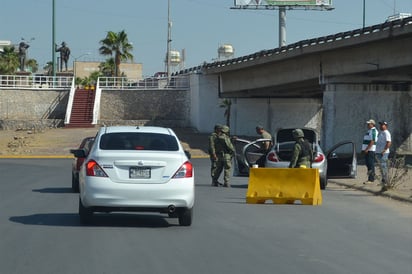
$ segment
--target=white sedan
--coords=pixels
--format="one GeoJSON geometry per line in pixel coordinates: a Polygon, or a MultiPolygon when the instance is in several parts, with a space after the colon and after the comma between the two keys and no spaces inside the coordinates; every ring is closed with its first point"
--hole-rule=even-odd
{"type": "MultiPolygon", "coordinates": [[[[88,223],[92,219],[94,212],[136,211],[165,213],[170,217],[178,218],[180,226],[190,226],[192,222],[195,197],[194,190],[194,172],[189,153],[184,151],[178,138],[172,129],[160,127],[130,126],[111,126],[101,128],[96,136],[94,144],[82,166],[79,175],[80,190],[79,209],[80,220],[84,223],[88,223]]],[[[76,157],[85,156],[82,150],[74,151],[76,157]]]]}

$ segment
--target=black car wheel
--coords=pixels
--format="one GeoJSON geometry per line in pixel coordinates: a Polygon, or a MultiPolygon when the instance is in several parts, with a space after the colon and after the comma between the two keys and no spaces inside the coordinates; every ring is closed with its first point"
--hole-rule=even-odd
{"type": "Polygon", "coordinates": [[[184,226],[190,226],[192,224],[193,212],[193,208],[189,209],[186,209],[180,213],[179,214],[178,218],[179,222],[179,225],[184,226]]]}
{"type": "Polygon", "coordinates": [[[80,192],[79,191],[79,180],[78,176],[76,176],[73,172],[72,175],[72,191],[76,193],[80,192]]]}
{"type": "Polygon", "coordinates": [[[89,208],[84,207],[80,198],[79,199],[79,214],[81,223],[86,224],[90,223],[93,215],[93,211],[89,208]]]}
{"type": "Polygon", "coordinates": [[[322,190],[326,189],[327,183],[327,179],[325,175],[324,177],[320,177],[320,187],[322,190]]]}

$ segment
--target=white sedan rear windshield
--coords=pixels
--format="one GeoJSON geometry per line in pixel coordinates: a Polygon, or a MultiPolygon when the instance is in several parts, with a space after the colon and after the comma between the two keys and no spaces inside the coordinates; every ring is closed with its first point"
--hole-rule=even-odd
{"type": "Polygon", "coordinates": [[[177,139],[174,136],[170,135],[154,133],[141,133],[123,132],[118,133],[108,133],[101,136],[99,147],[103,150],[144,150],[167,151],[177,151],[179,148],[177,139]]]}

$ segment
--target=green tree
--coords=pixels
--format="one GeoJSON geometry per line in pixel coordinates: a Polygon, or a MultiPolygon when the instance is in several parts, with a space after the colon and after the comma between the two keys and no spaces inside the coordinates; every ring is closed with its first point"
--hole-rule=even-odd
{"type": "Polygon", "coordinates": [[[7,46],[3,48],[3,52],[0,52],[0,74],[6,74],[11,75],[9,74],[14,74],[19,66],[19,58],[14,46],[7,46]]]}
{"type": "Polygon", "coordinates": [[[100,72],[105,76],[114,76],[115,69],[115,65],[114,58],[109,58],[104,62],[100,63],[99,68],[100,72]]]}
{"type": "Polygon", "coordinates": [[[96,85],[97,83],[98,78],[103,75],[102,74],[100,71],[95,71],[91,73],[89,77],[89,80],[90,78],[92,84],[96,85]]]}
{"type": "Polygon", "coordinates": [[[27,66],[32,73],[36,73],[38,70],[38,64],[36,60],[34,59],[30,59],[26,61],[27,65],[27,66]]]}
{"type": "Polygon", "coordinates": [[[87,77],[82,78],[78,77],[75,80],[75,84],[77,85],[81,85],[85,87],[86,86],[95,86],[99,77],[103,75],[102,74],[100,71],[94,71],[87,77]]]}
{"type": "Polygon", "coordinates": [[[130,53],[133,49],[133,44],[129,43],[128,38],[126,32],[123,30],[117,33],[112,31],[108,31],[106,37],[100,41],[101,46],[99,49],[100,54],[107,56],[111,56],[114,57],[115,69],[115,76],[118,77],[121,75],[120,69],[119,68],[122,61],[133,60],[133,55],[130,53]]]}

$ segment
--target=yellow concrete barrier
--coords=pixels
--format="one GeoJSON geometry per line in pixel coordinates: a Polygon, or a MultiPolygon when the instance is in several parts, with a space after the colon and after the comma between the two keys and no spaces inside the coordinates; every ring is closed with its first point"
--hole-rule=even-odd
{"type": "Polygon", "coordinates": [[[274,204],[293,204],[298,201],[305,205],[322,205],[322,199],[319,178],[319,170],[311,168],[251,168],[250,170],[248,188],[246,198],[246,202],[252,204],[262,204],[271,199],[274,204]]]}

